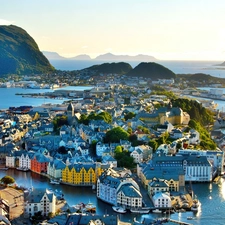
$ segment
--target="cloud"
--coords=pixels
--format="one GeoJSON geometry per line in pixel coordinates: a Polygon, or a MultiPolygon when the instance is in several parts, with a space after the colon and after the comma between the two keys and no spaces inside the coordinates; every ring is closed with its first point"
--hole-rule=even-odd
{"type": "Polygon", "coordinates": [[[0,25],[10,25],[14,23],[14,21],[10,21],[2,19],[0,19],[0,25]]]}
{"type": "Polygon", "coordinates": [[[84,49],[88,48],[88,46],[83,46],[80,48],[84,49]]]}

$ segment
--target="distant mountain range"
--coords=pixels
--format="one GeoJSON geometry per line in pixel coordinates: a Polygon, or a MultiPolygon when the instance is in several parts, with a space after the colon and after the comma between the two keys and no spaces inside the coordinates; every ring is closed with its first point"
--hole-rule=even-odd
{"type": "Polygon", "coordinates": [[[225,60],[223,63],[215,65],[216,66],[225,66],[225,60]]]}
{"type": "Polygon", "coordinates": [[[115,55],[111,53],[107,53],[102,55],[100,55],[93,59],[88,55],[84,54],[83,55],[79,55],[75,57],[68,58],[60,56],[58,53],[54,52],[43,51],[43,53],[50,61],[53,60],[87,60],[104,61],[113,62],[130,61],[149,62],[157,61],[156,57],[145,55],[140,54],[135,56],[123,55],[115,55]]]}

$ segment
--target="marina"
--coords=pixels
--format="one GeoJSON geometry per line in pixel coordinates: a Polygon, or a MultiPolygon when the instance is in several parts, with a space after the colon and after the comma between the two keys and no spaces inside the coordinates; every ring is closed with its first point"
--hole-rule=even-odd
{"type": "MultiPolygon", "coordinates": [[[[194,224],[201,224],[203,221],[205,225],[211,225],[214,220],[216,221],[218,225],[223,225],[224,223],[225,216],[223,216],[223,212],[225,209],[225,201],[222,200],[225,199],[225,180],[221,178],[218,183],[194,183],[192,184],[194,192],[198,199],[201,203],[198,208],[198,212],[188,211],[178,212],[172,213],[148,213],[130,212],[128,209],[126,213],[119,213],[120,217],[122,221],[131,222],[136,218],[139,222],[145,218],[152,219],[150,220],[158,219],[164,217],[169,218],[176,221],[185,222],[183,223],[190,221],[186,218],[190,216],[194,218],[191,223],[194,224]]],[[[119,214],[113,210],[111,205],[107,204],[96,198],[96,194],[91,187],[78,187],[61,184],[57,185],[51,184],[50,185],[49,178],[34,173],[30,171],[26,172],[20,171],[13,169],[6,170],[0,170],[0,177],[7,175],[14,177],[18,186],[23,186],[25,185],[27,189],[34,188],[45,188],[50,191],[54,191],[59,197],[63,195],[63,197],[66,201],[69,206],[73,207],[80,203],[92,203],[96,208],[96,214],[105,215],[103,214],[115,215],[119,214]]]]}

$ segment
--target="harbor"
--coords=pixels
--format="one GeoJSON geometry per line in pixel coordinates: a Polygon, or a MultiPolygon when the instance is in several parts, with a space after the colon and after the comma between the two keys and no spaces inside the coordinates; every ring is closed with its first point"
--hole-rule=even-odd
{"type": "MultiPolygon", "coordinates": [[[[201,204],[197,212],[189,211],[180,211],[173,213],[169,214],[163,213],[146,213],[142,214],[138,213],[132,213],[129,211],[123,214],[119,214],[120,220],[132,223],[135,217],[137,221],[141,221],[147,218],[151,220],[162,218],[170,218],[171,220],[168,224],[176,224],[172,220],[179,222],[185,224],[201,224],[204,222],[205,225],[211,225],[214,220],[217,221],[217,224],[223,224],[225,217],[222,216],[225,209],[225,201],[221,201],[221,199],[225,199],[225,182],[224,178],[220,178],[217,183],[193,183],[193,189],[199,200],[201,204]]],[[[63,193],[67,204],[71,207],[81,202],[85,203],[92,202],[96,207],[96,215],[103,215],[107,214],[112,215],[118,215],[118,213],[114,212],[111,205],[107,204],[96,198],[96,194],[91,187],[77,187],[60,184],[58,185],[50,184],[49,178],[30,172],[25,172],[12,169],[7,170],[0,170],[0,177],[7,175],[14,177],[18,185],[26,185],[27,188],[46,188],[51,189],[59,193],[63,193]]]]}

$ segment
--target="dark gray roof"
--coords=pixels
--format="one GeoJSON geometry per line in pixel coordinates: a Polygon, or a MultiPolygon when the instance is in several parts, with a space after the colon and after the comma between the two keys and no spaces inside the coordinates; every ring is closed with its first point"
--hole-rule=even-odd
{"type": "Polygon", "coordinates": [[[46,195],[50,202],[52,202],[54,194],[54,193],[47,192],[47,190],[45,189],[34,189],[28,194],[29,195],[25,197],[25,201],[28,201],[28,203],[40,203],[41,200],[45,194],[46,194],[46,195]]]}
{"type": "Polygon", "coordinates": [[[92,220],[99,220],[103,222],[104,224],[109,225],[117,225],[117,216],[115,215],[90,215],[78,214],[74,214],[69,216],[65,224],[66,225],[72,225],[70,224],[77,225],[87,225],[92,220]]]}
{"type": "Polygon", "coordinates": [[[139,190],[136,189],[132,184],[128,183],[123,185],[122,185],[118,191],[118,192],[122,191],[123,192],[125,196],[127,196],[131,198],[142,198],[142,196],[139,190]]]}

